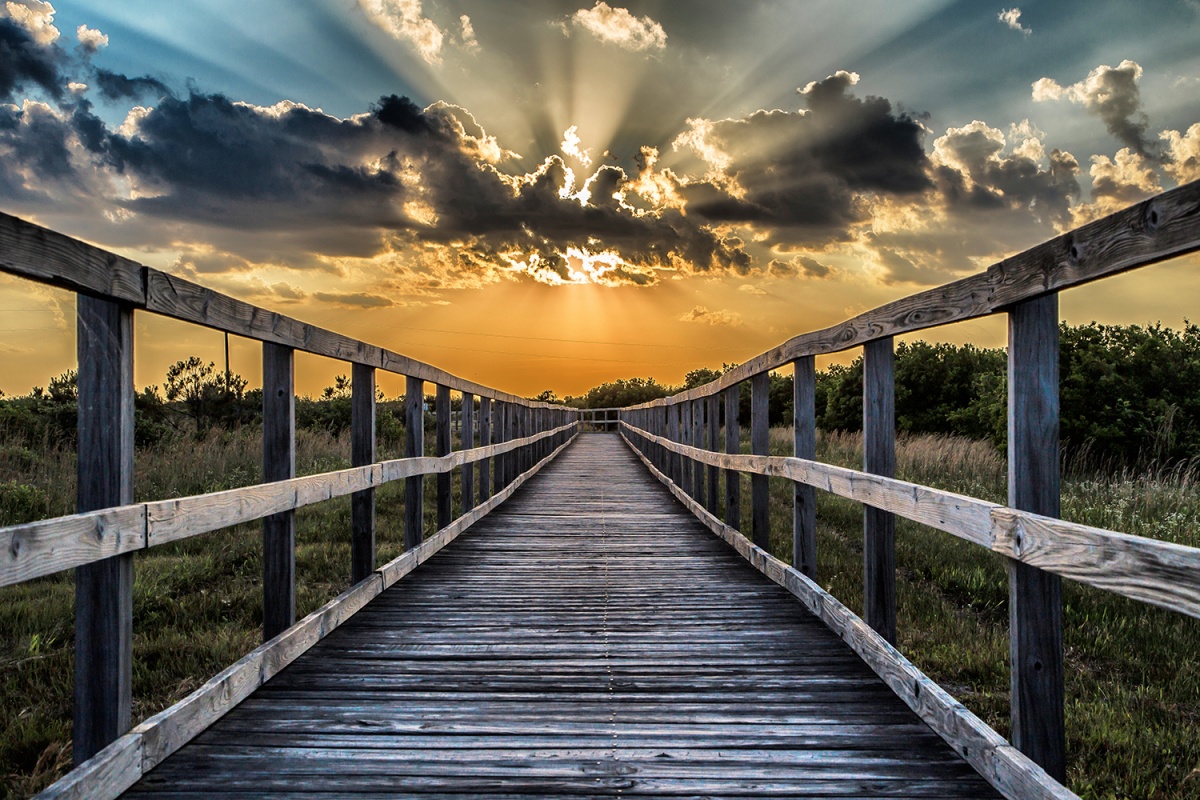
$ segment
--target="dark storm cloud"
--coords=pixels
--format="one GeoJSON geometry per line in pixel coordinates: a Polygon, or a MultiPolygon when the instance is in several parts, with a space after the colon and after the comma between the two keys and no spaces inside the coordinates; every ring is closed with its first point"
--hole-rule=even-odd
{"type": "Polygon", "coordinates": [[[16,91],[31,84],[38,86],[51,96],[59,100],[63,94],[64,82],[59,70],[65,58],[60,48],[52,44],[40,44],[29,30],[10,17],[0,17],[0,102],[12,102],[16,91]]]}
{"type": "Polygon", "coordinates": [[[772,228],[781,237],[792,242],[819,243],[846,239],[849,227],[867,218],[860,199],[863,194],[914,195],[929,188],[928,161],[923,149],[923,126],[910,115],[894,112],[888,99],[876,97],[859,98],[848,92],[858,76],[841,72],[801,89],[808,108],[799,112],[761,111],[739,119],[694,123],[691,131],[676,140],[676,146],[690,146],[715,169],[707,182],[690,184],[682,188],[689,210],[713,222],[750,223],[772,228]]]}
{"type": "Polygon", "coordinates": [[[101,96],[106,99],[114,101],[123,99],[136,100],[149,96],[156,98],[173,94],[169,88],[161,81],[150,76],[130,77],[104,69],[98,68],[95,73],[94,83],[101,96]]]}

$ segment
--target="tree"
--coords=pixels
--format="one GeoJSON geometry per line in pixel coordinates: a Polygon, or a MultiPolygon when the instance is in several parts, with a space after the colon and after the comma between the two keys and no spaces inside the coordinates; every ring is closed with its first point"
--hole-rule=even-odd
{"type": "Polygon", "coordinates": [[[206,364],[198,357],[192,356],[168,367],[164,387],[166,401],[180,405],[181,411],[193,419],[197,434],[202,434],[217,423],[228,425],[240,422],[244,414],[243,403],[247,381],[238,374],[218,371],[212,361],[206,364]]]}

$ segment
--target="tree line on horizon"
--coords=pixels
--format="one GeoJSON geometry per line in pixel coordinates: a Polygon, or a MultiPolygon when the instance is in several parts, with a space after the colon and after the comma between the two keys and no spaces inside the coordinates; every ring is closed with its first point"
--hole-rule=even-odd
{"type": "MultiPolygon", "coordinates": [[[[1061,438],[1068,447],[1085,447],[1102,460],[1121,465],[1166,464],[1200,457],[1200,327],[1187,321],[1181,331],[1158,325],[1101,325],[1094,323],[1060,327],[1061,438]]],[[[1003,449],[1007,430],[1007,366],[1005,349],[918,341],[896,345],[896,427],[900,433],[953,435],[988,441],[1003,449]]],[[[146,386],[135,395],[135,437],[138,447],[151,447],[168,438],[261,423],[261,389],[247,389],[247,380],[194,356],[171,365],[161,386],[146,386]]],[[[0,432],[33,440],[74,441],[77,411],[76,374],[72,369],[21,397],[0,397],[0,432]]],[[[724,363],[720,369],[701,367],[688,373],[680,386],[638,377],[602,383],[579,396],[560,397],[548,390],[531,399],[578,408],[611,408],[643,403],[707,384],[738,365],[724,363]]],[[[818,428],[828,431],[859,431],[862,426],[862,356],[847,365],[835,364],[817,372],[815,401],[818,428]]],[[[296,397],[296,426],[339,434],[349,428],[351,417],[351,382],[341,374],[316,397],[296,397]]],[[[399,444],[404,432],[404,398],[387,399],[377,394],[377,430],[381,443],[399,444]]],[[[772,425],[790,424],[793,411],[793,377],[772,372],[769,376],[769,418],[772,425]]],[[[741,383],[738,422],[750,424],[750,383],[741,383]]]]}

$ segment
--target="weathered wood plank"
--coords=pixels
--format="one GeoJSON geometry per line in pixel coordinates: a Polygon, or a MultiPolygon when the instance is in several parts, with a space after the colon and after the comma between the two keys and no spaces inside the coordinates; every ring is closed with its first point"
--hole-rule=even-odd
{"type": "MultiPolygon", "coordinates": [[[[451,453],[451,406],[450,387],[440,385],[436,387],[435,406],[436,428],[435,455],[441,457],[451,453]]],[[[443,528],[453,520],[452,495],[452,476],[450,472],[436,474],[437,528],[443,528]]]]}
{"type": "MultiPolygon", "coordinates": [[[[263,480],[270,482],[288,480],[295,477],[294,351],[288,347],[268,342],[263,344],[263,480]]],[[[294,511],[287,509],[263,518],[263,628],[264,642],[270,640],[295,622],[295,526],[294,511]]]]}
{"type": "MultiPolygon", "coordinates": [[[[721,448],[720,439],[720,398],[717,394],[706,399],[707,411],[707,431],[705,449],[714,452],[719,452],[721,448]]],[[[713,465],[707,465],[707,476],[706,507],[710,513],[717,515],[720,504],[719,487],[719,468],[713,465]]]]}
{"type": "MultiPolygon", "coordinates": [[[[406,413],[405,454],[408,459],[424,458],[424,382],[419,378],[408,375],[406,379],[405,408],[406,413]]],[[[407,478],[405,486],[405,550],[411,550],[420,545],[423,539],[423,508],[424,480],[423,475],[417,474],[407,478]]]]}
{"type": "MultiPolygon", "coordinates": [[[[769,455],[769,374],[764,372],[756,375],[751,379],[751,453],[763,456],[769,455]]],[[[751,538],[757,546],[770,550],[769,485],[769,479],[766,475],[755,473],[751,475],[751,538]]]]}
{"type": "MultiPolygon", "coordinates": [[[[1008,426],[1008,478],[1009,506],[1056,518],[1060,512],[1058,295],[1052,294],[1015,305],[1009,313],[1008,426]]],[[[1065,780],[1066,762],[1061,577],[1014,559],[1009,564],[1011,711],[1013,744],[1059,781],[1065,780]]]]}
{"type": "Polygon", "coordinates": [[[146,506],[138,504],[0,528],[0,586],[13,584],[144,548],[146,544],[146,506]]]}
{"type": "MultiPolygon", "coordinates": [[[[893,478],[895,470],[895,428],[894,395],[895,376],[893,340],[888,337],[870,342],[864,347],[863,380],[863,432],[864,472],[893,478]]],[[[895,522],[891,512],[867,504],[863,510],[864,620],[890,643],[896,642],[895,559],[894,547],[895,522]]]]}
{"type": "MultiPolygon", "coordinates": [[[[475,417],[475,397],[471,394],[465,392],[462,396],[462,417],[460,437],[461,450],[469,450],[475,447],[476,426],[475,417]]],[[[474,464],[467,464],[462,468],[461,489],[462,504],[464,512],[469,510],[477,504],[476,500],[475,483],[476,468],[474,464]]]]}
{"type": "MultiPolygon", "coordinates": [[[[133,373],[133,311],[114,302],[81,295],[77,298],[78,409],[77,508],[81,513],[133,503],[134,442],[133,373]]],[[[73,754],[76,765],[83,763],[125,733],[130,728],[132,672],[132,606],[133,556],[127,552],[84,565],[75,570],[75,668],[73,734],[73,754]]],[[[96,532],[103,537],[108,529],[97,525],[96,532]]],[[[127,538],[115,531],[111,539],[127,538]]]]}
{"type": "MultiPolygon", "coordinates": [[[[375,369],[367,365],[355,363],[352,367],[351,452],[351,464],[355,467],[373,465],[376,460],[376,390],[375,369]]],[[[375,494],[373,487],[353,492],[351,503],[351,584],[356,584],[367,577],[375,568],[376,545],[375,494]]]]}
{"type": "MultiPolygon", "coordinates": [[[[811,356],[804,356],[793,361],[794,372],[793,383],[793,423],[794,457],[810,461],[816,461],[815,391],[816,385],[815,358],[811,356]]],[[[793,482],[793,567],[812,580],[817,581],[816,510],[816,489],[809,484],[793,482]]]]}
{"type": "MultiPolygon", "coordinates": [[[[740,392],[739,386],[735,384],[724,392],[725,443],[725,454],[740,454],[739,410],[740,392]]],[[[736,529],[741,526],[740,490],[740,474],[735,468],[725,467],[725,523],[736,529]]]]}
{"type": "Polygon", "coordinates": [[[99,796],[116,797],[136,783],[142,776],[142,739],[139,733],[128,733],[120,737],[36,796],[40,800],[93,800],[99,796]]]}
{"type": "MultiPolygon", "coordinates": [[[[486,397],[481,397],[479,421],[480,431],[480,446],[487,446],[494,442],[493,411],[493,405],[491,399],[486,397]]],[[[479,504],[485,503],[492,493],[492,480],[491,473],[493,461],[489,458],[485,458],[480,461],[479,504]]]]}
{"type": "Polygon", "coordinates": [[[145,305],[144,267],[130,260],[0,211],[0,271],[52,285],[83,292],[102,298],[139,306],[145,305]]]}

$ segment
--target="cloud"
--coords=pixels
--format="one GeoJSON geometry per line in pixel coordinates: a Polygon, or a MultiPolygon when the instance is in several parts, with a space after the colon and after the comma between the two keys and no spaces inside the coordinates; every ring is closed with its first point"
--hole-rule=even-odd
{"type": "Polygon", "coordinates": [[[1127,148],[1121,148],[1112,159],[1104,155],[1091,156],[1092,165],[1089,171],[1092,179],[1092,202],[1079,205],[1072,209],[1073,223],[1077,226],[1122,209],[1132,204],[1162,191],[1153,163],[1141,155],[1127,148]]]}
{"type": "Polygon", "coordinates": [[[1160,135],[1160,139],[1166,142],[1167,150],[1164,165],[1165,171],[1179,184],[1200,179],[1200,122],[1190,126],[1184,134],[1173,130],[1163,131],[1160,135]]]}
{"type": "Polygon", "coordinates": [[[64,80],[59,73],[66,56],[55,43],[60,34],[52,23],[54,11],[50,4],[29,0],[24,4],[11,1],[0,7],[0,102],[11,102],[17,91],[31,84],[39,87],[55,100],[62,97],[64,80]]]}
{"type": "Polygon", "coordinates": [[[423,15],[421,0],[358,0],[359,6],[373,23],[396,39],[411,44],[422,59],[431,64],[441,64],[445,34],[437,24],[423,15]]]}
{"type": "Polygon", "coordinates": [[[1020,19],[1022,13],[1020,8],[1014,8],[1002,10],[998,15],[997,19],[1011,29],[1019,32],[1026,36],[1031,34],[1032,30],[1022,25],[1020,19]]]}
{"type": "Polygon", "coordinates": [[[1066,99],[1083,106],[1090,112],[1100,117],[1109,132],[1121,143],[1139,155],[1156,157],[1156,144],[1147,138],[1148,119],[1143,111],[1138,83],[1143,73],[1142,66],[1130,60],[1124,60],[1116,67],[1101,65],[1092,70],[1084,80],[1065,87],[1048,77],[1041,78],[1032,84],[1032,97],[1035,102],[1045,102],[1066,99]]]}
{"type": "Polygon", "coordinates": [[[460,37],[463,47],[469,52],[475,53],[479,52],[480,48],[473,25],[469,16],[464,14],[459,17],[460,27],[460,37]]]}
{"type": "Polygon", "coordinates": [[[1069,220],[1070,203],[1079,197],[1078,163],[1071,154],[1055,149],[1047,156],[1036,129],[1026,120],[1012,127],[1011,136],[1019,143],[1006,153],[1009,143],[1003,132],[976,119],[964,127],[947,129],[946,133],[934,141],[932,159],[939,190],[949,208],[965,211],[985,212],[990,209],[1026,213],[1044,222],[1063,223],[1069,220]]]}
{"type": "Polygon", "coordinates": [[[737,313],[725,310],[712,311],[703,305],[698,305],[678,318],[680,321],[715,326],[740,327],[743,323],[742,317],[737,313]]]}
{"type": "Polygon", "coordinates": [[[126,99],[136,100],[151,94],[156,99],[161,96],[173,94],[169,88],[160,80],[147,76],[135,77],[131,78],[99,67],[95,72],[95,85],[102,97],[111,101],[126,99]]]}
{"type": "Polygon", "coordinates": [[[81,24],[76,28],[76,36],[81,46],[86,53],[93,54],[102,48],[108,46],[109,42],[109,37],[96,29],[89,28],[87,25],[81,24]]]}
{"type": "MultiPolygon", "coordinates": [[[[570,26],[587,32],[603,43],[613,45],[632,52],[661,51],[666,48],[667,36],[662,26],[649,16],[638,18],[624,8],[610,6],[602,0],[598,0],[593,8],[577,10],[569,19],[570,26]]],[[[564,25],[563,32],[570,32],[564,25]]]]}
{"type": "Polygon", "coordinates": [[[689,151],[707,168],[704,181],[684,183],[679,189],[689,212],[713,223],[751,224],[771,230],[772,235],[786,242],[816,245],[847,239],[849,227],[866,221],[869,213],[861,198],[871,194],[916,195],[931,187],[922,141],[924,128],[913,116],[894,113],[888,99],[876,97],[858,98],[847,91],[859,80],[856,74],[841,71],[822,81],[812,82],[800,90],[808,108],[794,112],[780,110],[758,111],[746,117],[714,121],[703,119],[688,120],[688,129],[674,140],[673,148],[689,151]]]}
{"type": "Polygon", "coordinates": [[[389,307],[395,305],[392,299],[375,294],[367,293],[321,292],[316,292],[311,295],[317,300],[335,305],[351,308],[372,308],[389,307]]]}
{"type": "Polygon", "coordinates": [[[747,294],[759,296],[766,295],[767,292],[752,284],[747,283],[739,285],[738,289],[739,291],[747,294]]]}

